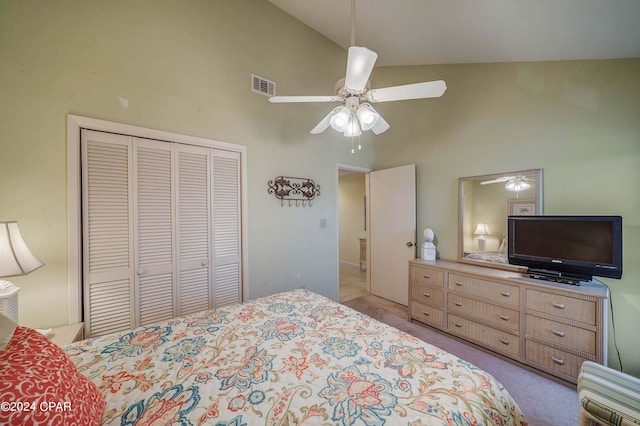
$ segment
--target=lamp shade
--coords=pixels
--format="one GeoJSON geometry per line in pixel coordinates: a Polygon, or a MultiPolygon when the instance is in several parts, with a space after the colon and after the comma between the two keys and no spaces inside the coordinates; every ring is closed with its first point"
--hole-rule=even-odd
{"type": "Polygon", "coordinates": [[[25,275],[43,266],[43,263],[32,254],[26,245],[20,232],[17,222],[13,221],[7,222],[0,222],[0,277],[5,277],[25,275]]]}
{"type": "Polygon", "coordinates": [[[347,107],[342,107],[337,113],[332,116],[330,120],[330,124],[332,128],[339,132],[346,132],[349,121],[350,115],[350,111],[347,107]]]}
{"type": "Polygon", "coordinates": [[[376,123],[380,117],[378,113],[374,110],[367,104],[363,104],[359,106],[357,112],[357,116],[361,125],[362,130],[368,130],[372,128],[376,123]]]}
{"type": "Polygon", "coordinates": [[[486,223],[479,223],[476,228],[474,232],[474,234],[479,235],[489,235],[490,233],[488,226],[486,223]]]}

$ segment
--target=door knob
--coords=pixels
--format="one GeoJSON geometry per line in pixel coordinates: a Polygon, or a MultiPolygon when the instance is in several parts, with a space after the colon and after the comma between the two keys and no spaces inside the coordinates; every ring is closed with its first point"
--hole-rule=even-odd
{"type": "Polygon", "coordinates": [[[407,247],[411,247],[413,246],[413,242],[408,242],[406,243],[407,247]]]}

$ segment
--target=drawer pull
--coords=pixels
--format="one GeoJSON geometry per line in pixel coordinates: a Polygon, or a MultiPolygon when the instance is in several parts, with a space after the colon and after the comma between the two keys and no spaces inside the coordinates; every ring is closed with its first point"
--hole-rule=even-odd
{"type": "Polygon", "coordinates": [[[428,316],[430,315],[430,312],[426,311],[425,312],[424,310],[423,315],[428,316]]]}
{"type": "Polygon", "coordinates": [[[562,337],[566,336],[564,335],[566,334],[562,331],[554,330],[552,330],[552,333],[557,336],[562,337]]]}
{"type": "Polygon", "coordinates": [[[565,361],[561,359],[556,358],[552,356],[552,358],[551,356],[553,362],[557,364],[562,366],[563,364],[564,366],[565,361]]]}
{"type": "Polygon", "coordinates": [[[462,324],[460,323],[455,323],[455,325],[454,323],[455,327],[461,328],[462,326],[462,324]]]}
{"type": "Polygon", "coordinates": [[[428,298],[430,297],[430,293],[424,293],[423,295],[428,298]]]}
{"type": "Polygon", "coordinates": [[[501,319],[505,321],[509,321],[510,317],[506,315],[501,315],[499,316],[500,318],[501,319]]]}
{"type": "Polygon", "coordinates": [[[456,285],[461,287],[462,285],[463,287],[463,283],[459,281],[456,281],[455,283],[456,285]]]}
{"type": "Polygon", "coordinates": [[[427,274],[423,276],[425,279],[430,279],[430,275],[427,274]]]}
{"type": "Polygon", "coordinates": [[[502,338],[501,337],[500,342],[505,345],[509,345],[510,343],[511,342],[507,339],[502,338]]]}
{"type": "Polygon", "coordinates": [[[455,306],[460,307],[463,305],[462,302],[454,302],[455,306]]]}
{"type": "Polygon", "coordinates": [[[553,306],[554,307],[558,309],[564,309],[565,307],[565,305],[560,303],[554,303],[553,306]]]}
{"type": "Polygon", "coordinates": [[[510,297],[510,292],[501,292],[500,294],[505,297],[510,297]]]}

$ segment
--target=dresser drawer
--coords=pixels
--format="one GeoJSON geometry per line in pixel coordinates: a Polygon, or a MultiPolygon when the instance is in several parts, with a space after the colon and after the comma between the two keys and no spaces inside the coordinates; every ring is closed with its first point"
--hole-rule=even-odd
{"type": "Polygon", "coordinates": [[[411,318],[424,323],[433,325],[442,328],[444,324],[444,314],[443,310],[435,308],[413,301],[411,303],[411,318]]]}
{"type": "Polygon", "coordinates": [[[483,346],[493,349],[505,355],[519,357],[520,355],[520,342],[519,337],[514,335],[491,328],[460,317],[452,314],[448,314],[448,331],[456,335],[467,338],[478,343],[483,346]]]}
{"type": "Polygon", "coordinates": [[[517,286],[495,282],[454,274],[449,274],[448,284],[448,288],[453,291],[463,292],[502,303],[512,305],[516,307],[520,306],[520,288],[517,286]]]}
{"type": "Polygon", "coordinates": [[[574,355],[561,350],[555,349],[527,339],[526,344],[526,357],[528,361],[572,377],[574,381],[577,379],[580,367],[587,358],[574,355]]]}
{"type": "Polygon", "coordinates": [[[596,325],[596,302],[592,301],[535,290],[527,289],[526,296],[526,309],[549,314],[587,324],[596,325]]]}
{"type": "Polygon", "coordinates": [[[424,304],[429,304],[444,308],[444,290],[426,286],[422,285],[414,284],[411,290],[411,295],[412,301],[418,302],[424,304]]]}
{"type": "Polygon", "coordinates": [[[460,315],[471,316],[493,324],[511,329],[518,333],[519,329],[519,311],[501,307],[469,298],[456,294],[449,294],[448,301],[448,312],[460,315]]]}
{"type": "Polygon", "coordinates": [[[526,315],[526,332],[528,336],[534,336],[544,340],[556,343],[581,351],[594,355],[596,352],[596,332],[547,319],[538,317],[531,315],[526,315]]]}
{"type": "Polygon", "coordinates": [[[415,284],[429,285],[434,286],[440,287],[444,287],[444,271],[422,266],[418,265],[411,265],[411,282],[415,284]]]}

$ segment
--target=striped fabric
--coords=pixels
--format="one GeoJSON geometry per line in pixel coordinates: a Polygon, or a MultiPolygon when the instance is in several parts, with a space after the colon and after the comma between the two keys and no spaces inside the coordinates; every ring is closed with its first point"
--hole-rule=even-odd
{"type": "Polygon", "coordinates": [[[586,361],[581,365],[577,386],[579,400],[583,408],[599,421],[605,424],[621,426],[626,425],[640,425],[640,379],[590,361],[586,361]]]}

